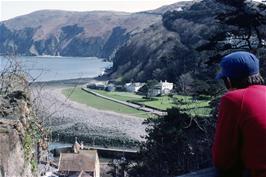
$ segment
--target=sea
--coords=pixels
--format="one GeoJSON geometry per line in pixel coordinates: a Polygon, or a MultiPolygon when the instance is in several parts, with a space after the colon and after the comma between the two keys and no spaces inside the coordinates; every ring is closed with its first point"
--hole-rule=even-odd
{"type": "Polygon", "coordinates": [[[106,69],[112,67],[112,62],[107,62],[104,58],[90,57],[72,57],[38,56],[24,56],[10,57],[0,56],[0,73],[9,68],[12,62],[12,67],[17,66],[18,69],[26,73],[27,78],[30,82],[35,81],[35,82],[48,81],[64,80],[71,79],[86,78],[90,78],[98,76],[103,74],[106,69]]]}

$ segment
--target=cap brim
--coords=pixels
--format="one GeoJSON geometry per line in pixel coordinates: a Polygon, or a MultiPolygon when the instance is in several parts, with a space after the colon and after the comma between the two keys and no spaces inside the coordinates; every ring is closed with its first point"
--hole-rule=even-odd
{"type": "Polygon", "coordinates": [[[222,72],[221,72],[217,74],[215,78],[217,80],[221,79],[221,78],[225,77],[224,73],[222,72]]]}

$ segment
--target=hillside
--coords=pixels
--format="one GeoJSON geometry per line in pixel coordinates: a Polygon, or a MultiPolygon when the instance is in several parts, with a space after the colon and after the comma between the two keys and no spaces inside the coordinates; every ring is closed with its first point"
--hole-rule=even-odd
{"type": "Polygon", "coordinates": [[[215,3],[211,0],[206,0],[201,2],[197,2],[192,5],[186,6],[186,9],[177,11],[169,11],[163,14],[162,21],[152,25],[131,38],[129,42],[118,50],[113,60],[114,64],[113,69],[110,76],[118,80],[123,80],[127,81],[131,80],[144,81],[148,79],[167,80],[174,82],[176,82],[179,76],[188,72],[196,73],[199,68],[198,63],[200,62],[201,58],[200,54],[194,49],[203,43],[216,28],[215,21],[215,13],[222,10],[224,8],[219,4],[215,3]]]}
{"type": "Polygon", "coordinates": [[[87,56],[108,57],[121,45],[129,38],[129,33],[140,31],[153,23],[160,20],[160,16],[152,14],[142,14],[140,13],[132,14],[121,12],[93,11],[91,12],[73,12],[53,10],[43,10],[2,22],[0,26],[1,39],[0,53],[13,52],[22,55],[51,55],[74,56],[87,56]]]}
{"type": "MultiPolygon", "coordinates": [[[[162,16],[162,21],[155,23],[131,38],[131,40],[118,50],[113,60],[113,67],[110,73],[110,77],[118,81],[126,82],[134,80],[135,81],[145,81],[150,79],[163,80],[167,80],[178,84],[180,81],[187,86],[187,91],[190,92],[194,90],[207,93],[217,85],[213,78],[217,72],[217,66],[209,66],[205,64],[209,57],[217,55],[216,51],[208,52],[200,52],[196,49],[206,43],[217,31],[221,31],[221,26],[218,22],[217,18],[217,14],[230,12],[233,8],[212,0],[205,0],[201,1],[195,1],[191,4],[187,4],[174,10],[170,8],[176,6],[165,7],[161,7],[160,10],[166,12],[162,16]]],[[[260,52],[260,56],[263,66],[263,52],[260,52]]],[[[259,4],[254,2],[252,6],[256,6],[259,4]]],[[[265,28],[261,27],[261,31],[263,32],[265,28]]],[[[242,48],[243,51],[248,48],[242,48]]],[[[265,65],[262,69],[265,70],[265,65]]],[[[240,34],[237,30],[236,33],[240,34]]],[[[152,12],[157,12],[156,10],[152,12]]]]}
{"type": "Polygon", "coordinates": [[[216,72],[217,68],[207,68],[204,64],[209,55],[205,53],[199,53],[195,49],[203,44],[218,29],[216,17],[217,13],[227,11],[229,7],[227,7],[213,0],[181,2],[151,10],[135,13],[116,12],[106,11],[76,12],[52,10],[45,10],[34,12],[30,14],[11,19],[0,23],[0,54],[14,53],[20,55],[50,55],[73,56],[94,56],[103,58],[107,58],[113,61],[113,68],[108,72],[108,76],[112,79],[124,82],[133,81],[145,81],[150,79],[165,80],[177,83],[183,77],[194,89],[198,85],[205,85],[203,89],[208,90],[210,85],[216,72]]]}

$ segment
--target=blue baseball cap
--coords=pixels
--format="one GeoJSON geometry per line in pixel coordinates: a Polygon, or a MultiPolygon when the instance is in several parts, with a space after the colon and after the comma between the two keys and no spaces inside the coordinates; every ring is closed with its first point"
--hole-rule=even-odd
{"type": "Polygon", "coordinates": [[[256,56],[251,53],[242,51],[238,51],[240,52],[234,52],[230,54],[223,57],[220,63],[221,69],[222,69],[221,72],[216,75],[216,79],[220,79],[226,77],[232,78],[234,79],[238,79],[253,75],[259,73],[259,61],[256,56]]]}

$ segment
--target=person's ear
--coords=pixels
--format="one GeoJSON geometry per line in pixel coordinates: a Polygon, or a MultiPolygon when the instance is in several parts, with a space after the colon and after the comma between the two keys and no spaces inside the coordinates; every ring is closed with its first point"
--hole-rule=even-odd
{"type": "Polygon", "coordinates": [[[232,85],[231,81],[229,77],[226,77],[222,80],[224,80],[225,85],[228,90],[232,89],[232,85]]]}

